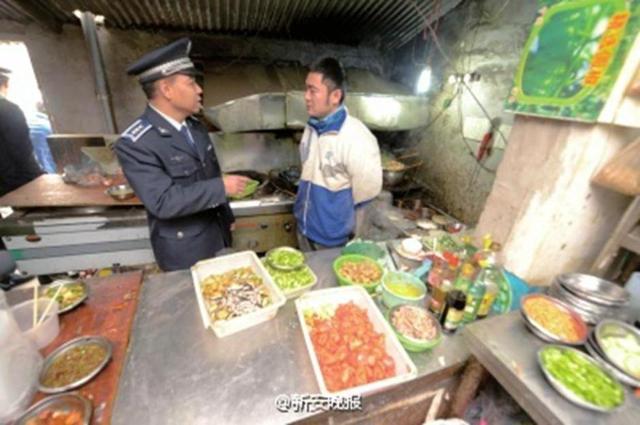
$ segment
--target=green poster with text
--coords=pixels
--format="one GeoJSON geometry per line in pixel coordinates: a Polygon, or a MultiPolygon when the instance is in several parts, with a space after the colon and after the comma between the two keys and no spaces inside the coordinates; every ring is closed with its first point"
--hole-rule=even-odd
{"type": "Polygon", "coordinates": [[[640,0],[541,0],[542,6],[534,23],[529,37],[525,44],[512,89],[504,107],[508,110],[517,113],[555,118],[592,122],[596,121],[601,112],[640,29],[640,0]]]}

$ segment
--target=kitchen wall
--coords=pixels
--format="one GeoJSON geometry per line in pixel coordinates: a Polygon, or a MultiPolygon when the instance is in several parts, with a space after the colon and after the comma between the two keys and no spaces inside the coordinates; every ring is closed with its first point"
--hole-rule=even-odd
{"type": "Polygon", "coordinates": [[[468,83],[469,87],[484,107],[489,116],[501,118],[502,124],[500,128],[503,138],[508,138],[514,115],[503,112],[503,104],[511,85],[522,47],[527,37],[537,9],[537,1],[501,0],[466,0],[441,20],[437,29],[438,40],[450,62],[443,58],[432,41],[424,41],[421,35],[393,56],[392,77],[413,86],[420,71],[428,61],[433,71],[432,87],[427,95],[431,100],[432,107],[430,116],[425,118],[430,126],[412,133],[409,144],[415,144],[425,164],[416,175],[427,188],[432,202],[467,223],[476,224],[493,184],[496,169],[502,158],[505,142],[499,134],[495,138],[496,145],[491,156],[479,166],[471,154],[476,152],[483,135],[489,128],[489,121],[469,91],[459,84],[449,84],[450,75],[477,72],[481,80],[468,83]]]}
{"type": "Polygon", "coordinates": [[[60,35],[44,31],[36,25],[23,25],[0,20],[0,41],[20,41],[26,44],[39,86],[44,98],[45,106],[50,116],[54,131],[68,133],[104,133],[106,129],[103,123],[100,107],[95,94],[88,56],[80,27],[66,27],[60,35]]]}
{"type": "MultiPolygon", "coordinates": [[[[106,131],[99,104],[96,98],[88,52],[79,26],[65,25],[61,34],[55,34],[45,31],[35,24],[25,25],[0,20],[0,40],[23,41],[28,48],[34,68],[55,132],[60,133],[101,133],[106,131]]],[[[317,58],[326,55],[338,56],[347,67],[364,68],[380,74],[385,69],[381,53],[375,49],[279,40],[199,35],[193,35],[194,43],[193,56],[206,60],[231,63],[259,62],[263,63],[282,62],[298,62],[306,66],[317,58]]],[[[114,30],[116,29],[99,28],[99,36],[118,130],[122,131],[143,111],[146,101],[135,79],[126,75],[127,66],[146,52],[180,37],[181,33],[114,30]]]]}

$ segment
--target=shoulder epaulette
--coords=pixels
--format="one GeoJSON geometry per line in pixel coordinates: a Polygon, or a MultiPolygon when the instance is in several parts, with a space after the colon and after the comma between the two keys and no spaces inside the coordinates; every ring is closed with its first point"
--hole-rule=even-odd
{"type": "Polygon", "coordinates": [[[152,128],[152,124],[143,118],[139,118],[126,129],[121,135],[122,138],[126,138],[130,140],[135,143],[139,139],[152,128]]]}

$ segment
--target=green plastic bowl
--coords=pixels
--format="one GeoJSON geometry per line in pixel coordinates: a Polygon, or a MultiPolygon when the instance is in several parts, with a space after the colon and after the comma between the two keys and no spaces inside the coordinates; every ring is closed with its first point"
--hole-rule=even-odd
{"type": "Polygon", "coordinates": [[[391,320],[393,312],[397,309],[403,306],[403,303],[388,310],[386,314],[386,318],[401,344],[407,351],[414,352],[424,352],[437,346],[442,341],[442,330],[440,324],[436,318],[424,308],[412,305],[409,305],[423,311],[429,318],[437,329],[436,336],[435,338],[428,340],[419,340],[408,337],[398,331],[391,320]]]}
{"type": "Polygon", "coordinates": [[[338,271],[345,262],[357,262],[355,263],[365,262],[375,266],[380,272],[381,277],[384,275],[384,269],[374,260],[364,255],[350,254],[339,256],[333,263],[333,270],[336,276],[339,285],[344,286],[353,285],[360,286],[367,290],[370,293],[374,293],[377,287],[380,283],[380,280],[366,284],[357,283],[352,281],[346,277],[342,276],[338,271]]]}
{"type": "Polygon", "coordinates": [[[420,279],[413,275],[405,272],[388,272],[382,280],[382,301],[389,309],[401,304],[408,304],[415,305],[420,307],[424,306],[427,289],[425,284],[420,279]],[[405,296],[392,292],[387,285],[398,282],[400,282],[404,284],[411,285],[421,290],[421,295],[416,297],[405,296]]]}
{"type": "Polygon", "coordinates": [[[375,260],[379,260],[383,259],[387,255],[384,249],[374,243],[368,242],[352,242],[344,247],[341,251],[341,254],[345,255],[352,254],[362,255],[366,256],[375,260]]]}

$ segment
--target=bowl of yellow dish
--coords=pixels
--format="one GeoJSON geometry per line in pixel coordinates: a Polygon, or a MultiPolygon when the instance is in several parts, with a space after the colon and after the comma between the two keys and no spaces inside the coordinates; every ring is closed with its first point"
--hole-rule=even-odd
{"type": "Polygon", "coordinates": [[[426,286],[420,279],[413,275],[405,272],[388,272],[382,280],[382,301],[387,307],[391,308],[401,304],[410,304],[420,306],[424,306],[427,289],[426,286]]]}

